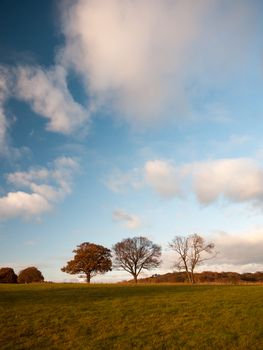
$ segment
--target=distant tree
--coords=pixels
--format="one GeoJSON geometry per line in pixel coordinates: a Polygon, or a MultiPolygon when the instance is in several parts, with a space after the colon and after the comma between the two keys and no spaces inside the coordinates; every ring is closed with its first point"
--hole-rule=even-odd
{"type": "Polygon", "coordinates": [[[200,274],[199,279],[199,281],[202,282],[214,282],[219,281],[221,276],[220,275],[218,272],[208,271],[204,271],[200,274]]]}
{"type": "Polygon", "coordinates": [[[44,278],[41,272],[35,267],[29,267],[25,269],[24,269],[19,272],[18,279],[18,283],[26,283],[39,282],[43,282],[44,280],[44,278]]]}
{"type": "Polygon", "coordinates": [[[263,272],[258,271],[254,273],[255,277],[257,282],[263,282],[263,272]]]}
{"type": "Polygon", "coordinates": [[[73,253],[75,253],[74,259],[67,262],[67,265],[60,270],[70,274],[85,274],[87,283],[90,283],[90,279],[98,274],[102,274],[106,272],[111,270],[112,265],[111,258],[111,254],[110,250],[100,245],[95,244],[87,242],[85,242],[77,246],[77,249],[73,250],[73,253]]]}
{"type": "Polygon", "coordinates": [[[206,260],[210,259],[215,257],[214,250],[214,244],[205,242],[204,238],[197,234],[193,234],[186,237],[182,236],[176,236],[169,245],[171,249],[175,251],[177,255],[177,260],[174,266],[180,271],[182,270],[186,272],[189,283],[195,283],[194,272],[195,268],[206,260]]]}
{"type": "Polygon", "coordinates": [[[149,270],[157,267],[160,265],[161,247],[155,244],[150,240],[145,237],[134,237],[125,239],[120,242],[115,244],[112,249],[114,253],[114,265],[118,268],[120,268],[128,272],[133,276],[135,283],[137,283],[137,278],[140,273],[142,269],[149,270]]]}
{"type": "Polygon", "coordinates": [[[12,268],[8,267],[4,267],[0,269],[0,283],[17,283],[17,276],[12,268]]]}

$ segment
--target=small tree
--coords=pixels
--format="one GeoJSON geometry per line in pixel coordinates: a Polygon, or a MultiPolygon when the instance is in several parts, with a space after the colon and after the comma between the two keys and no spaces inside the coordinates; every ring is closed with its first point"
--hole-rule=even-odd
{"type": "Polygon", "coordinates": [[[110,250],[100,245],[95,244],[87,242],[85,242],[77,246],[77,249],[73,250],[73,253],[75,253],[74,259],[67,262],[67,265],[60,270],[72,274],[85,274],[87,283],[90,283],[90,279],[98,274],[102,274],[106,272],[111,270],[112,265],[111,258],[111,254],[110,250]]]}
{"type": "Polygon", "coordinates": [[[215,252],[213,255],[214,249],[214,244],[205,242],[204,238],[197,234],[193,234],[186,237],[180,236],[176,236],[173,240],[169,245],[177,254],[178,259],[175,264],[179,271],[183,270],[186,272],[189,283],[195,283],[194,272],[195,268],[206,260],[208,260],[215,257],[215,252]]]}
{"type": "Polygon", "coordinates": [[[35,267],[29,267],[25,269],[24,269],[19,272],[18,279],[18,283],[26,283],[39,282],[43,282],[44,280],[44,278],[41,272],[35,267]]]}
{"type": "Polygon", "coordinates": [[[0,283],[17,283],[17,276],[12,268],[8,267],[4,267],[0,269],[0,283]]]}
{"type": "Polygon", "coordinates": [[[145,237],[134,237],[125,239],[118,243],[113,246],[113,250],[115,257],[114,261],[114,265],[118,268],[120,268],[128,272],[133,276],[135,283],[137,283],[137,278],[140,273],[143,269],[149,270],[157,267],[160,265],[161,247],[155,244],[151,241],[145,237]]]}

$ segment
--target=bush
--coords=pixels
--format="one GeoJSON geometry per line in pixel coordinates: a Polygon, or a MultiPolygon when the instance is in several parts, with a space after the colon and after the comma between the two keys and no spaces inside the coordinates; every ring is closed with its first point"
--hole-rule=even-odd
{"type": "Polygon", "coordinates": [[[12,268],[6,267],[0,269],[0,283],[17,283],[17,276],[12,268]]]}
{"type": "Polygon", "coordinates": [[[44,278],[41,272],[35,267],[29,267],[21,271],[20,272],[18,276],[18,283],[26,283],[39,282],[43,282],[44,280],[44,278]]]}

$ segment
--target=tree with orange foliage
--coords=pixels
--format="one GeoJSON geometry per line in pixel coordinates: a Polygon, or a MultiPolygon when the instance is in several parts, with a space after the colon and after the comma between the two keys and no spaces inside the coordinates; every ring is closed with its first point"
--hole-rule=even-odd
{"type": "Polygon", "coordinates": [[[67,262],[67,265],[60,270],[70,274],[85,274],[87,283],[90,283],[90,279],[98,274],[102,274],[106,272],[111,270],[112,265],[111,258],[111,254],[110,250],[100,245],[95,244],[87,242],[85,242],[77,246],[77,249],[73,250],[73,253],[75,253],[74,259],[67,262]]]}

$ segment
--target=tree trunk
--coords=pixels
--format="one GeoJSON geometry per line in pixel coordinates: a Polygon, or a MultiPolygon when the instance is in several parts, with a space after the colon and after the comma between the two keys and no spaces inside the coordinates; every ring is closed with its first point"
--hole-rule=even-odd
{"type": "Polygon", "coordinates": [[[192,279],[190,274],[188,270],[186,270],[186,272],[189,284],[190,283],[192,283],[192,279]]]}
{"type": "Polygon", "coordinates": [[[134,277],[134,281],[137,285],[137,275],[132,276],[134,277]]]}
{"type": "Polygon", "coordinates": [[[188,279],[189,283],[193,283],[192,280],[192,278],[190,277],[192,277],[190,273],[189,272],[188,267],[186,262],[184,260],[185,269],[188,279]]]}
{"type": "Polygon", "coordinates": [[[89,283],[90,283],[90,279],[91,279],[90,273],[87,273],[86,276],[86,282],[89,283]]]}
{"type": "Polygon", "coordinates": [[[193,270],[191,273],[192,279],[192,284],[195,284],[195,278],[193,270]]]}

